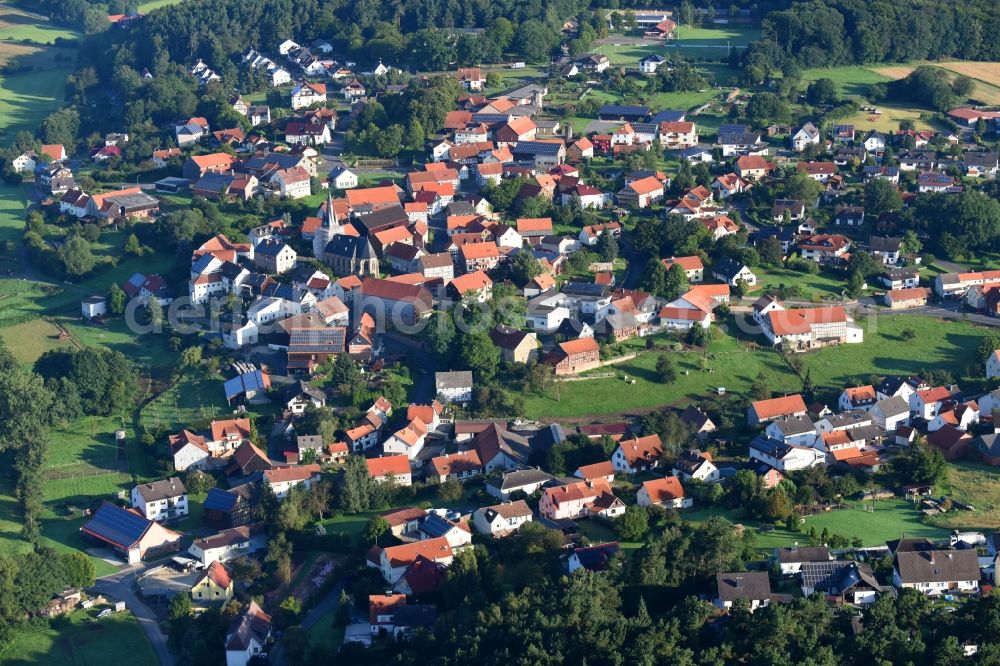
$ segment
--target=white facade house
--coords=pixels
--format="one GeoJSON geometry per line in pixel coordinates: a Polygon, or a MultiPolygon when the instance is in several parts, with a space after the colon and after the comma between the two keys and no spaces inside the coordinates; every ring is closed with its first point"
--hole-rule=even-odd
{"type": "Polygon", "coordinates": [[[307,490],[320,479],[320,466],[316,464],[308,464],[289,467],[283,467],[265,470],[263,474],[263,483],[268,486],[278,499],[284,499],[294,487],[301,485],[307,490]]]}
{"type": "Polygon", "coordinates": [[[950,593],[972,594],[978,591],[981,574],[976,549],[966,550],[932,550],[909,552],[897,552],[893,572],[893,583],[896,587],[915,589],[926,595],[934,595],[950,593]]]}
{"type": "Polygon", "coordinates": [[[1000,350],[995,350],[988,358],[986,364],[986,378],[989,379],[1000,377],[1000,350]]]}
{"type": "Polygon", "coordinates": [[[131,506],[148,519],[159,522],[177,520],[189,514],[187,489],[179,478],[174,477],[169,479],[138,485],[131,490],[131,506]]]}
{"type": "Polygon", "coordinates": [[[783,473],[819,466],[825,465],[826,461],[825,454],[821,451],[810,446],[801,446],[793,445],[765,437],[758,437],[750,443],[749,454],[751,459],[759,461],[783,473]]]}
{"type": "Polygon", "coordinates": [[[208,566],[215,561],[225,562],[240,557],[246,557],[266,548],[267,536],[263,524],[255,524],[227,529],[210,536],[194,540],[188,550],[189,554],[204,565],[208,566]]]}
{"type": "Polygon", "coordinates": [[[435,372],[435,382],[436,394],[441,397],[447,402],[458,403],[466,403],[471,402],[473,385],[473,373],[469,371],[453,371],[449,372],[435,372]]]}

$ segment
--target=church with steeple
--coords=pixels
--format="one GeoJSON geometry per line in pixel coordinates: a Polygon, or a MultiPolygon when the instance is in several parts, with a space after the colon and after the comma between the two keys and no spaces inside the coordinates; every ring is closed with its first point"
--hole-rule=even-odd
{"type": "Polygon", "coordinates": [[[324,252],[328,244],[335,236],[343,233],[343,227],[337,219],[333,204],[332,193],[328,189],[328,198],[326,204],[326,209],[322,219],[322,225],[314,232],[313,243],[313,256],[319,260],[323,261],[324,252]]]}
{"type": "Polygon", "coordinates": [[[314,231],[313,244],[313,253],[316,258],[333,269],[334,275],[341,276],[356,275],[360,277],[371,276],[379,277],[379,259],[367,236],[359,236],[353,228],[347,229],[337,218],[333,204],[332,193],[328,193],[325,213],[322,217],[322,225],[314,231]]]}

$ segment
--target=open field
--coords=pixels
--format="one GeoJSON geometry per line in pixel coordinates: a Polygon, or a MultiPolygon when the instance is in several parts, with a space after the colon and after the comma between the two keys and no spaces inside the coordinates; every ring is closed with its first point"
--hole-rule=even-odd
{"type": "Polygon", "coordinates": [[[28,13],[20,9],[4,4],[0,4],[0,41],[22,41],[26,40],[43,44],[52,44],[57,38],[70,39],[78,38],[79,34],[67,28],[51,23],[44,17],[28,13]]]}
{"type": "MultiPolygon", "coordinates": [[[[661,352],[642,352],[637,358],[589,373],[600,378],[559,382],[545,395],[525,395],[527,415],[532,418],[552,418],[625,413],[669,405],[683,406],[686,402],[705,398],[721,386],[737,399],[743,395],[760,372],[765,372],[775,390],[798,391],[802,383],[776,352],[767,349],[751,350],[745,345],[749,341],[761,342],[761,338],[742,331],[730,321],[725,323],[725,330],[710,345],[706,372],[699,368],[700,352],[666,352],[673,360],[678,372],[677,382],[669,385],[659,383],[654,368],[661,352]],[[615,376],[599,377],[611,371],[615,376]]],[[[865,343],[821,349],[801,356],[821,395],[835,396],[846,385],[866,383],[871,375],[917,373],[926,369],[944,369],[959,374],[976,362],[976,345],[987,330],[965,322],[919,317],[882,315],[859,323],[865,330],[865,343]],[[906,345],[899,344],[904,328],[912,328],[917,336],[906,345]]]]}
{"type": "Polygon", "coordinates": [[[900,122],[904,120],[911,121],[916,129],[921,130],[925,129],[933,130],[943,129],[927,118],[932,113],[918,109],[884,104],[879,104],[878,108],[881,113],[877,115],[864,112],[859,112],[843,119],[845,123],[853,124],[858,131],[865,131],[873,129],[883,132],[893,132],[899,129],[900,122]]]}
{"type": "Polygon", "coordinates": [[[953,61],[947,62],[916,63],[912,64],[877,67],[871,68],[875,72],[894,80],[903,78],[909,74],[920,64],[928,64],[955,74],[967,76],[975,80],[976,84],[972,94],[973,99],[984,104],[1000,104],[1000,63],[992,62],[974,62],[953,61]]]}
{"type": "Polygon", "coordinates": [[[727,59],[732,48],[745,49],[750,42],[760,38],[761,34],[760,29],[743,26],[732,25],[730,26],[716,26],[705,28],[678,26],[676,33],[678,38],[667,41],[666,46],[668,51],[675,51],[687,58],[696,58],[727,59]]]}
{"type": "Polygon", "coordinates": [[[864,66],[844,66],[846,67],[806,69],[802,73],[802,79],[807,82],[823,78],[829,78],[834,82],[841,94],[864,96],[870,85],[891,80],[891,77],[864,66]]]}
{"type": "MultiPolygon", "coordinates": [[[[819,534],[826,528],[830,533],[852,538],[859,537],[865,546],[883,545],[887,540],[898,538],[904,534],[909,537],[925,537],[940,540],[948,535],[943,529],[922,523],[920,514],[914,509],[912,503],[899,499],[876,502],[874,511],[868,511],[860,502],[847,502],[850,508],[836,510],[805,517],[801,532],[794,532],[776,524],[772,532],[758,532],[756,536],[756,547],[762,551],[769,551],[777,547],[786,547],[807,542],[809,529],[814,527],[819,534]]],[[[731,512],[717,508],[685,511],[680,515],[687,520],[700,521],[712,516],[722,516],[747,528],[759,530],[762,525],[761,521],[740,519],[731,512]]]]}
{"type": "Polygon", "coordinates": [[[992,531],[1000,528],[1000,469],[979,463],[966,461],[954,461],[947,465],[945,478],[934,489],[939,493],[973,505],[977,509],[973,512],[958,510],[934,517],[930,520],[937,526],[952,529],[971,529],[992,531]]]}
{"type": "Polygon", "coordinates": [[[37,127],[39,121],[60,108],[63,103],[66,77],[71,73],[71,67],[65,66],[44,71],[6,76],[0,76],[0,135],[11,140],[18,131],[25,130],[32,131],[37,127]]]}
{"type": "Polygon", "coordinates": [[[69,666],[96,666],[111,663],[155,664],[157,658],[136,619],[129,613],[117,613],[100,620],[95,619],[100,608],[75,611],[65,619],[57,622],[56,627],[20,635],[4,653],[3,662],[9,666],[69,666]]]}
{"type": "Polygon", "coordinates": [[[145,0],[138,3],[138,11],[144,14],[157,9],[171,5],[178,4],[184,0],[145,0]]]}
{"type": "Polygon", "coordinates": [[[75,60],[76,54],[75,49],[13,42],[0,42],[0,67],[15,65],[21,69],[40,70],[64,67],[75,60]]]}
{"type": "Polygon", "coordinates": [[[143,427],[153,432],[163,432],[172,433],[197,421],[230,416],[232,410],[224,400],[221,378],[210,377],[201,369],[187,372],[178,383],[166,390],[145,406],[142,410],[140,418],[143,427]]]}
{"type": "Polygon", "coordinates": [[[19,362],[28,365],[33,364],[41,355],[50,350],[64,348],[74,348],[69,340],[59,340],[60,329],[46,319],[31,319],[12,326],[0,329],[0,337],[19,362]]]}

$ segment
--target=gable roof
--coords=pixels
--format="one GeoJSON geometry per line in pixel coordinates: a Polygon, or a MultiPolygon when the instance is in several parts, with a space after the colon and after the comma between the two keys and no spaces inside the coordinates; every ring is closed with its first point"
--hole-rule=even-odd
{"type": "Polygon", "coordinates": [[[771,592],[769,578],[767,572],[734,572],[730,573],[717,573],[718,598],[725,602],[731,602],[738,599],[759,600],[770,600],[771,592]]]}
{"type": "Polygon", "coordinates": [[[789,415],[797,413],[806,413],[807,409],[801,394],[795,394],[793,395],[752,402],[751,407],[759,419],[766,419],[789,415]]]}
{"type": "Polygon", "coordinates": [[[80,530],[110,544],[122,549],[129,549],[139,542],[154,522],[131,510],[126,509],[105,500],[80,530]]]}
{"type": "Polygon", "coordinates": [[[976,550],[948,550],[902,551],[896,552],[895,567],[903,584],[923,582],[980,581],[981,574],[976,550]]]}
{"type": "Polygon", "coordinates": [[[662,442],[658,434],[654,434],[629,440],[623,440],[618,443],[618,447],[621,451],[626,461],[631,465],[642,462],[648,462],[657,460],[663,456],[663,447],[662,442]]]}
{"type": "Polygon", "coordinates": [[[390,475],[397,476],[404,476],[410,474],[410,467],[409,460],[406,454],[398,454],[400,455],[385,456],[378,458],[374,458],[366,459],[369,475],[373,478],[385,477],[390,475]]]}
{"type": "Polygon", "coordinates": [[[667,502],[671,502],[675,500],[684,498],[685,494],[679,478],[675,476],[668,476],[643,482],[642,486],[646,491],[651,502],[655,504],[667,502]]]}

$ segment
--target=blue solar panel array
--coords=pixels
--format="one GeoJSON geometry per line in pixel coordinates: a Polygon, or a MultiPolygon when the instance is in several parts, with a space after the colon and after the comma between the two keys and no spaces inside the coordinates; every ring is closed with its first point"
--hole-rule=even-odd
{"type": "Polygon", "coordinates": [[[227,513],[231,512],[236,503],[238,496],[234,493],[218,488],[210,488],[203,505],[204,510],[212,510],[227,513]]]}
{"type": "Polygon", "coordinates": [[[84,525],[84,529],[115,545],[125,548],[135,544],[147,530],[151,522],[145,518],[116,505],[106,502],[99,507],[90,520],[84,525]]]}
{"type": "Polygon", "coordinates": [[[419,528],[421,531],[433,538],[440,537],[446,534],[454,526],[449,522],[436,514],[429,514],[419,528]]]}

